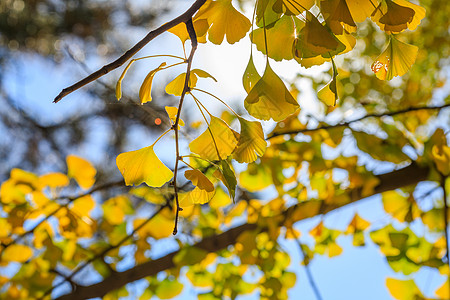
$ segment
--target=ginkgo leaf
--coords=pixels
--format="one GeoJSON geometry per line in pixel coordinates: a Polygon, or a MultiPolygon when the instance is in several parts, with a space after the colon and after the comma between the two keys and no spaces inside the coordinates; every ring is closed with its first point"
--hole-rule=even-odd
{"type": "Polygon", "coordinates": [[[50,187],[51,188],[55,188],[67,186],[69,183],[69,178],[64,174],[56,172],[52,173],[51,173],[43,175],[39,177],[39,181],[41,185],[50,187]]]}
{"type": "MultiPolygon", "coordinates": [[[[177,96],[181,96],[182,93],[184,88],[186,73],[183,73],[179,75],[167,85],[165,89],[166,93],[171,94],[177,96]]],[[[188,87],[191,89],[195,87],[197,83],[198,79],[198,77],[207,78],[211,78],[215,81],[217,82],[217,80],[211,75],[205,71],[198,69],[193,69],[192,71],[191,69],[188,87]]]]}
{"type": "Polygon", "coordinates": [[[256,2],[256,25],[261,28],[270,26],[280,18],[281,14],[276,12],[272,9],[275,4],[278,0],[261,0],[256,2]]]}
{"type": "Polygon", "coordinates": [[[230,197],[233,201],[234,202],[235,195],[235,191],[237,183],[236,177],[234,172],[227,161],[223,160],[221,163],[220,168],[218,169],[214,172],[214,176],[220,180],[221,180],[228,190],[230,197]]]}
{"type": "MultiPolygon", "coordinates": [[[[267,43],[269,57],[277,61],[285,60],[289,60],[293,58],[293,53],[292,48],[288,45],[293,45],[295,37],[295,30],[304,24],[297,17],[283,16],[271,27],[266,29],[267,43]]],[[[252,41],[263,54],[266,54],[264,28],[258,28],[251,33],[252,37],[252,41]]]]}
{"type": "Polygon", "coordinates": [[[152,101],[151,93],[152,83],[155,74],[166,66],[166,62],[162,62],[157,68],[150,71],[144,80],[140,88],[139,95],[140,100],[141,104],[151,101],[152,101]]]}
{"type": "Polygon", "coordinates": [[[95,207],[95,201],[92,197],[91,195],[85,195],[87,196],[81,197],[73,201],[70,206],[70,210],[78,216],[78,217],[82,218],[88,216],[93,208],[95,207]]]}
{"type": "Polygon", "coordinates": [[[271,68],[268,62],[267,63],[265,71],[262,77],[252,88],[244,101],[244,105],[249,114],[258,119],[265,120],[273,119],[275,121],[282,121],[295,112],[300,107],[296,101],[292,96],[282,81],[271,68]]]}
{"type": "MultiPolygon", "coordinates": [[[[172,124],[175,124],[176,118],[178,112],[178,108],[176,107],[165,106],[165,109],[169,117],[172,122],[172,124]]],[[[184,126],[185,124],[184,122],[180,117],[178,125],[180,126],[184,126]]]]}
{"type": "Polygon", "coordinates": [[[374,11],[371,16],[372,20],[383,30],[387,33],[400,33],[406,29],[415,30],[425,16],[426,10],[422,7],[404,0],[383,0],[374,11]]]}
{"type": "Polygon", "coordinates": [[[68,155],[66,159],[68,170],[68,176],[75,179],[79,186],[84,189],[89,189],[95,182],[95,176],[97,172],[90,162],[79,157],[74,155],[68,155]]]}
{"type": "Polygon", "coordinates": [[[183,207],[189,206],[195,204],[203,204],[207,203],[213,198],[215,194],[215,190],[213,188],[213,191],[208,191],[204,189],[198,188],[200,187],[195,187],[194,189],[188,192],[184,193],[180,193],[179,196],[180,206],[183,207]]]}
{"type": "Polygon", "coordinates": [[[197,154],[206,159],[214,161],[215,160],[219,160],[227,158],[234,150],[238,142],[235,132],[222,120],[211,115],[211,121],[207,129],[198,137],[189,144],[189,147],[192,152],[197,154]]]}
{"type": "Polygon", "coordinates": [[[33,251],[29,246],[18,244],[13,244],[8,247],[2,251],[2,254],[1,259],[5,261],[9,261],[23,263],[25,262],[32,257],[33,253],[33,251]]]}
{"type": "Polygon", "coordinates": [[[337,75],[338,77],[337,69],[335,65],[333,59],[332,62],[332,68],[333,74],[331,79],[329,83],[320,89],[317,94],[318,99],[325,103],[326,105],[331,106],[335,106],[338,99],[337,86],[337,75]]]}
{"type": "Polygon", "coordinates": [[[133,227],[136,228],[140,226],[145,222],[148,221],[147,223],[140,228],[137,232],[138,236],[144,239],[150,236],[155,239],[161,239],[170,236],[173,232],[173,222],[174,216],[172,212],[169,208],[165,208],[157,214],[149,221],[145,218],[138,218],[134,219],[133,223],[133,227]]]}
{"type": "Polygon", "coordinates": [[[435,294],[440,298],[438,299],[445,299],[449,297],[450,293],[450,285],[449,281],[450,279],[448,279],[436,290],[435,294]]]}
{"type": "Polygon", "coordinates": [[[355,213],[354,217],[349,224],[345,233],[348,234],[352,234],[353,236],[353,245],[357,247],[366,245],[365,244],[365,240],[363,231],[369,227],[370,223],[362,218],[357,214],[355,213]]]}
{"type": "Polygon", "coordinates": [[[138,185],[144,182],[149,186],[154,187],[160,187],[170,180],[173,176],[173,172],[168,168],[159,160],[154,151],[153,145],[138,150],[122,153],[117,156],[116,161],[117,166],[124,178],[126,185],[138,185]]]}
{"type": "Polygon", "coordinates": [[[253,59],[252,55],[251,55],[247,66],[244,72],[243,77],[243,85],[246,92],[247,92],[248,94],[255,84],[259,81],[261,77],[257,71],[253,61],[253,59]]]}
{"type": "Polygon", "coordinates": [[[241,126],[241,130],[239,139],[238,144],[233,153],[233,158],[240,163],[247,163],[254,162],[258,157],[263,155],[267,147],[267,143],[264,138],[264,133],[260,122],[254,121],[248,121],[240,117],[238,117],[241,126]]]}
{"type": "MultiPolygon", "coordinates": [[[[195,32],[197,36],[197,41],[201,43],[206,43],[206,34],[209,28],[209,25],[206,19],[194,19],[193,24],[195,32]]],[[[184,44],[186,40],[190,39],[186,27],[185,23],[182,22],[167,31],[179,37],[182,43],[184,44]]]]}
{"type": "Polygon", "coordinates": [[[391,295],[397,300],[425,299],[424,298],[420,290],[412,279],[410,280],[400,280],[392,278],[386,278],[386,285],[391,295]]]}
{"type": "Polygon", "coordinates": [[[273,11],[274,11],[281,14],[282,13],[288,16],[296,15],[300,14],[306,10],[308,10],[314,5],[315,1],[316,0],[292,0],[294,1],[288,0],[276,0],[272,7],[273,11]]]}
{"type": "Polygon", "coordinates": [[[203,173],[196,169],[192,170],[187,170],[184,174],[185,178],[191,181],[193,185],[194,185],[200,189],[204,190],[208,192],[213,192],[214,190],[214,186],[212,183],[203,173]]]}
{"type": "Polygon", "coordinates": [[[238,11],[232,6],[231,0],[219,0],[215,1],[212,1],[208,7],[195,15],[194,19],[206,19],[210,27],[208,31],[208,39],[215,44],[221,44],[226,35],[227,43],[233,44],[243,38],[251,27],[251,24],[247,17],[246,17],[238,11]]]}
{"type": "Polygon", "coordinates": [[[350,32],[356,31],[356,22],[361,22],[371,15],[374,10],[374,7],[370,0],[321,0],[320,3],[321,12],[327,24],[334,34],[341,34],[345,31],[350,32]]]}
{"type": "Polygon", "coordinates": [[[298,34],[298,40],[294,45],[295,55],[300,58],[311,58],[320,55],[325,58],[329,58],[338,54],[344,51],[346,47],[337,37],[318,21],[314,15],[307,11],[306,16],[306,23],[300,30],[298,34]]]}
{"type": "Polygon", "coordinates": [[[401,42],[391,35],[389,44],[383,52],[374,62],[371,66],[372,71],[375,73],[376,77],[382,80],[390,80],[395,77],[404,75],[411,67],[413,65],[418,53],[418,47],[401,42]]]}

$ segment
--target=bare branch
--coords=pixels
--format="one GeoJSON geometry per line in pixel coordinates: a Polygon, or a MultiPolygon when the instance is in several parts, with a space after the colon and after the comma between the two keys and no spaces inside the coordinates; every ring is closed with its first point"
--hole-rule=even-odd
{"type": "Polygon", "coordinates": [[[147,44],[156,37],[182,22],[188,22],[192,17],[207,0],[196,0],[191,7],[182,14],[168,22],[162,25],[156,29],[148,33],[145,37],[126,52],[120,57],[111,63],[105,66],[69,87],[63,89],[53,102],[56,103],[69,94],[78,89],[94,81],[121,66],[126,62],[132,57],[147,44]]]}

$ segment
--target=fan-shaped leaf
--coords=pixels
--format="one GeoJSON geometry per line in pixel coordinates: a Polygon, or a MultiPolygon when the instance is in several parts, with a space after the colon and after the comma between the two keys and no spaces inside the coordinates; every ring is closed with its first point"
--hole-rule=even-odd
{"type": "Polygon", "coordinates": [[[258,157],[263,155],[267,146],[267,143],[264,138],[264,133],[260,122],[254,121],[248,121],[244,119],[239,117],[239,121],[241,126],[241,130],[239,139],[238,144],[233,153],[233,158],[241,163],[245,162],[247,163],[254,162],[258,157]]]}

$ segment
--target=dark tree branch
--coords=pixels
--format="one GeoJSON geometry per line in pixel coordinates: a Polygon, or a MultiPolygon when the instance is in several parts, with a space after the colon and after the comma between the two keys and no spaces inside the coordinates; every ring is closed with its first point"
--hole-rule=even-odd
{"type": "Polygon", "coordinates": [[[126,62],[132,57],[147,44],[156,37],[182,22],[188,22],[192,17],[207,0],[196,0],[191,7],[182,14],[152,31],[148,33],[145,37],[126,52],[120,57],[111,63],[104,66],[95,72],[74,84],[69,87],[63,89],[53,102],[56,103],[58,102],[67,95],[80,88],[94,81],[121,66],[126,62]]]}
{"type": "Polygon", "coordinates": [[[450,107],[450,103],[439,106],[430,106],[412,107],[402,110],[392,112],[376,113],[369,114],[359,118],[349,121],[332,125],[325,125],[314,128],[308,128],[296,130],[290,130],[274,132],[266,138],[269,139],[282,135],[295,134],[318,131],[323,129],[326,130],[339,127],[346,127],[353,123],[369,118],[373,117],[378,118],[386,116],[394,116],[400,114],[416,111],[423,110],[439,110],[445,108],[450,107]]]}
{"type": "MultiPolygon", "coordinates": [[[[427,179],[429,171],[428,167],[421,167],[415,164],[414,164],[399,170],[377,176],[379,183],[374,189],[371,194],[362,194],[362,188],[353,189],[348,191],[351,199],[349,203],[342,204],[326,204],[324,201],[314,200],[303,202],[290,207],[279,215],[270,218],[266,224],[275,224],[275,226],[290,226],[294,223],[320,214],[324,214],[370,196],[390,190],[396,189],[415,184],[419,182],[427,179]]],[[[134,267],[126,271],[115,273],[98,283],[87,286],[78,286],[76,290],[69,294],[64,295],[58,298],[58,300],[81,299],[85,299],[97,297],[101,297],[111,291],[121,287],[129,283],[149,276],[153,276],[161,272],[175,267],[173,257],[180,252],[176,251],[155,260],[152,260],[134,267]]],[[[245,231],[259,229],[263,231],[268,229],[254,223],[245,223],[245,224],[235,227],[225,232],[205,238],[201,241],[193,245],[208,252],[216,252],[236,243],[236,238],[245,231]]]]}

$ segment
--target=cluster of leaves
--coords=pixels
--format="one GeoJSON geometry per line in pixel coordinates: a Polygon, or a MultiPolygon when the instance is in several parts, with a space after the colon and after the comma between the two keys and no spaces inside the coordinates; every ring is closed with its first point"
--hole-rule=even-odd
{"type": "MultiPolygon", "coordinates": [[[[374,5],[372,1],[335,0],[331,1],[278,1],[257,1],[255,16],[256,28],[250,34],[252,41],[267,57],[264,75],[259,75],[251,57],[242,79],[247,95],[243,104],[250,115],[261,120],[273,120],[278,122],[266,141],[260,122],[225,113],[219,118],[209,113],[197,95],[205,94],[227,105],[211,93],[196,88],[197,81],[206,78],[216,79],[204,70],[194,69],[179,75],[165,87],[165,92],[175,96],[190,95],[206,121],[206,130],[188,144],[190,152],[175,158],[187,166],[184,176],[192,185],[177,192],[169,185],[176,172],[162,163],[154,152],[154,145],[166,135],[187,128],[180,116],[182,107],[165,106],[169,129],[148,147],[118,155],[116,163],[127,185],[147,184],[113,196],[94,198],[93,194],[109,186],[94,185],[95,170],[86,160],[73,156],[67,157],[67,172],[39,175],[15,169],[1,187],[0,251],[2,267],[18,268],[18,272],[0,277],[1,293],[6,298],[44,298],[67,281],[75,292],[81,288],[83,271],[92,266],[91,272],[106,282],[121,272],[130,259],[138,268],[130,268],[137,274],[153,261],[157,242],[170,240],[175,216],[179,213],[182,220],[182,235],[177,237],[178,250],[161,264],[165,273],[144,273],[146,288],[141,297],[145,300],[153,295],[163,299],[177,296],[184,289],[179,277],[186,276],[199,291],[200,299],[232,298],[257,291],[264,299],[287,299],[287,290],[295,285],[296,275],[289,270],[290,258],[279,242],[285,239],[299,239],[300,234],[294,227],[296,222],[322,214],[382,191],[401,188],[383,193],[383,207],[393,223],[381,226],[363,219],[357,212],[344,229],[330,228],[325,217],[306,235],[313,238],[313,243],[299,243],[306,267],[315,255],[339,256],[343,251],[338,239],[345,235],[352,236],[354,246],[362,246],[369,242],[376,244],[394,271],[409,276],[425,267],[447,275],[445,228],[447,224],[445,203],[441,197],[432,203],[423,203],[421,188],[398,183],[405,178],[391,178],[387,187],[384,177],[373,175],[371,164],[384,164],[392,168],[400,168],[411,163],[420,165],[427,174],[420,178],[440,183],[437,188],[449,189],[450,149],[444,129],[433,130],[434,134],[423,134],[423,124],[432,120],[434,109],[408,110],[412,106],[428,103],[439,78],[430,75],[433,84],[427,87],[421,77],[415,75],[433,64],[418,55],[418,69],[401,83],[404,101],[400,104],[392,99],[396,86],[376,81],[362,69],[347,71],[337,69],[333,57],[351,50],[357,42],[351,33],[369,16],[380,29],[389,35],[388,45],[371,68],[378,78],[387,79],[403,74],[412,66],[418,49],[401,41],[394,35],[408,29],[415,29],[424,15],[424,9],[404,0],[384,0],[374,5]],[[269,64],[269,57],[275,60],[295,60],[304,67],[331,61],[333,79],[318,92],[318,98],[328,105],[336,105],[338,86],[342,85],[342,104],[367,101],[367,116],[380,116],[397,108],[407,108],[402,112],[369,122],[368,118],[335,125],[326,122],[310,123],[299,116],[296,87],[288,89],[269,64]],[[425,233],[420,235],[405,226],[413,222],[423,225],[425,233]],[[276,194],[265,202],[257,199],[272,186],[276,194]],[[355,156],[342,153],[349,140],[356,146],[355,156]],[[234,227],[239,221],[246,227],[233,238],[234,227]],[[390,102],[376,101],[382,95],[388,95],[390,102]],[[232,160],[246,164],[234,169],[232,160]],[[179,195],[181,211],[173,204],[179,195]],[[233,124],[240,124],[240,133],[231,128],[233,124]]],[[[192,19],[198,42],[234,43],[245,37],[252,26],[250,21],[227,0],[207,1],[192,19]]],[[[170,64],[165,61],[146,75],[139,91],[141,105],[152,100],[151,89],[154,76],[172,66],[189,63],[189,58],[165,55],[157,56],[180,61],[170,64]]],[[[395,299],[427,298],[413,281],[389,278],[385,284],[395,299]]],[[[128,295],[126,287],[114,286],[101,295],[109,300],[128,295]]],[[[169,30],[181,39],[183,46],[190,36],[183,23],[169,30]]],[[[131,61],[116,84],[116,98],[121,99],[123,78],[137,58],[131,61]]],[[[439,298],[448,298],[448,282],[435,292],[439,298]]],[[[372,45],[377,33],[372,28],[365,38],[366,45],[372,45]]],[[[373,45],[365,48],[369,56],[379,50],[373,45]]],[[[446,12],[436,9],[432,12],[441,17],[446,12]]],[[[446,56],[439,48],[437,57],[446,56]]],[[[320,85],[312,80],[315,90],[320,85]]],[[[416,174],[402,174],[407,178],[416,174]]]]}

